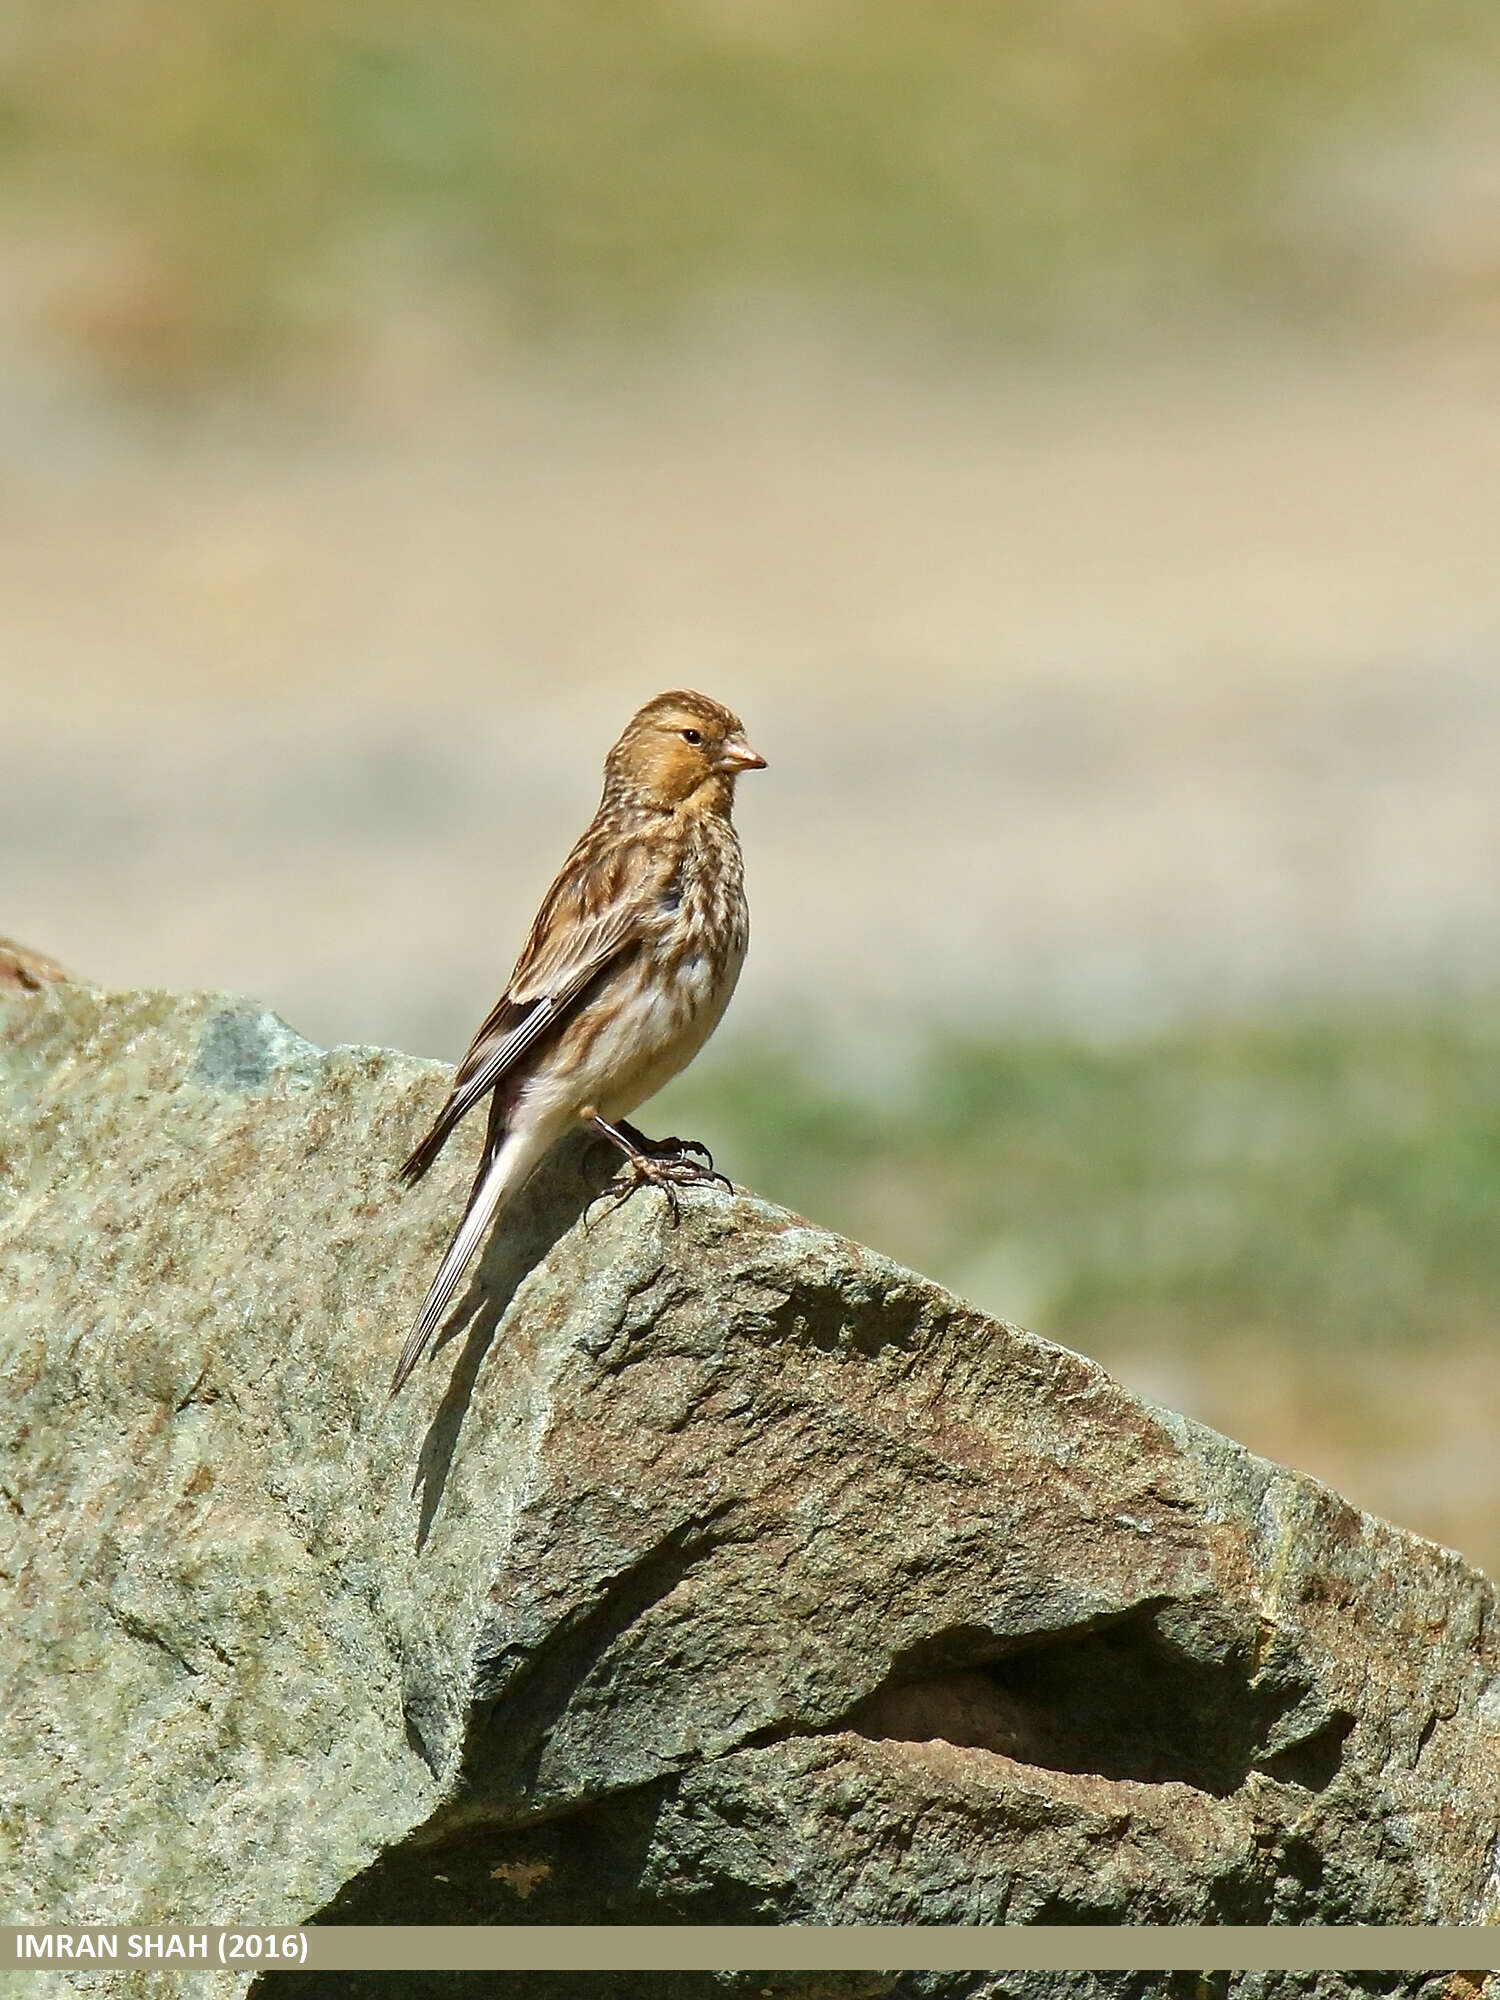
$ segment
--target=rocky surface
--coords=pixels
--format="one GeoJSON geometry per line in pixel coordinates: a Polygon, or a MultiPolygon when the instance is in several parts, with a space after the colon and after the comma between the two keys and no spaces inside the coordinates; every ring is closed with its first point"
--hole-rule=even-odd
{"type": "MultiPolygon", "coordinates": [[[[881,2000],[1378,2000],[1495,2000],[1500,1978],[1485,1972],[1432,1973],[1059,1971],[818,1972],[762,1971],[735,1976],[682,1972],[469,1972],[461,1975],[463,2000],[742,2000],[881,2000]]],[[[321,2000],[453,2000],[456,1975],[404,1973],[313,1973],[299,1974],[299,1990],[321,2000]]]]}
{"type": "MultiPolygon", "coordinates": [[[[3,1336],[4,1907],[17,1922],[1451,1923],[1495,1920],[1500,1716],[1493,1591],[1459,1559],[1123,1390],[1090,1361],[979,1314],[907,1271],[743,1193],[690,1192],[677,1228],[656,1192],[585,1208],[615,1163],[581,1143],[556,1155],[488,1252],[449,1341],[392,1406],[389,1371],[467,1182],[465,1147],[412,1196],[392,1172],[444,1091],[444,1068],[375,1049],[317,1050],[249,1002],[56,986],[0,1001],[0,1332],[3,1336]]],[[[1017,1974],[930,1991],[1041,1992],[1017,1974]]],[[[916,1975],[861,1977],[870,1993],[925,1993],[916,1975]]]]}

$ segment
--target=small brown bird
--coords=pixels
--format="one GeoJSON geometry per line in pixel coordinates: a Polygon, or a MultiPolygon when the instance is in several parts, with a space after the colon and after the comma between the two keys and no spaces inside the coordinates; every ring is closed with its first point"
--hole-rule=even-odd
{"type": "Polygon", "coordinates": [[[701,694],[675,690],[655,697],[634,716],[606,758],[601,805],[545,897],[505,991],[479,1029],[456,1074],[453,1088],[431,1129],[400,1169],[408,1184],[421,1180],[460,1120],[489,1095],[489,1121],[481,1159],[462,1219],[402,1350],[390,1391],[394,1397],[420,1360],[487,1226],[556,1142],[578,1121],[592,1126],[618,1146],[642,1181],[703,1178],[710,1169],[686,1162],[687,1141],[650,1142],[623,1120],[691,1061],[717,1025],[735,988],[749,941],[742,858],[731,816],[737,774],[765,766],[734,714],[701,694]]]}

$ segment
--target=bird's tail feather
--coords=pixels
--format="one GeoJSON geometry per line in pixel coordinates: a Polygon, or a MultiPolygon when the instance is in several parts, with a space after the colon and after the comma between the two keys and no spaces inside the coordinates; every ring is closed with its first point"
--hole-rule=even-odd
{"type": "Polygon", "coordinates": [[[530,1134],[510,1133],[493,1152],[487,1150],[462,1219],[433,1280],[426,1299],[406,1339],[393,1376],[390,1393],[394,1399],[420,1361],[432,1337],[439,1326],[473,1254],[500,1208],[528,1177],[541,1151],[530,1134]]]}

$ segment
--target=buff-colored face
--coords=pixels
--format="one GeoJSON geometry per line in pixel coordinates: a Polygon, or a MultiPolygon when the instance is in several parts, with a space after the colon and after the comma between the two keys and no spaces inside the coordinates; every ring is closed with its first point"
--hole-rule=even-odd
{"type": "Polygon", "coordinates": [[[609,769],[634,791],[674,804],[687,800],[706,787],[713,790],[732,789],[733,780],[741,771],[765,768],[765,760],[749,743],[739,718],[704,696],[683,692],[659,696],[638,713],[611,754],[609,769]]]}

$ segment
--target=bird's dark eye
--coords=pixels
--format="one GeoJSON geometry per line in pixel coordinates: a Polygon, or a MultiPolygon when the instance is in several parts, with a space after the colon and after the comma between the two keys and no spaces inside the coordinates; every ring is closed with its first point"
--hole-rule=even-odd
{"type": "Polygon", "coordinates": [[[699,746],[703,740],[701,732],[694,728],[683,728],[680,733],[685,741],[690,745],[699,746]]]}

